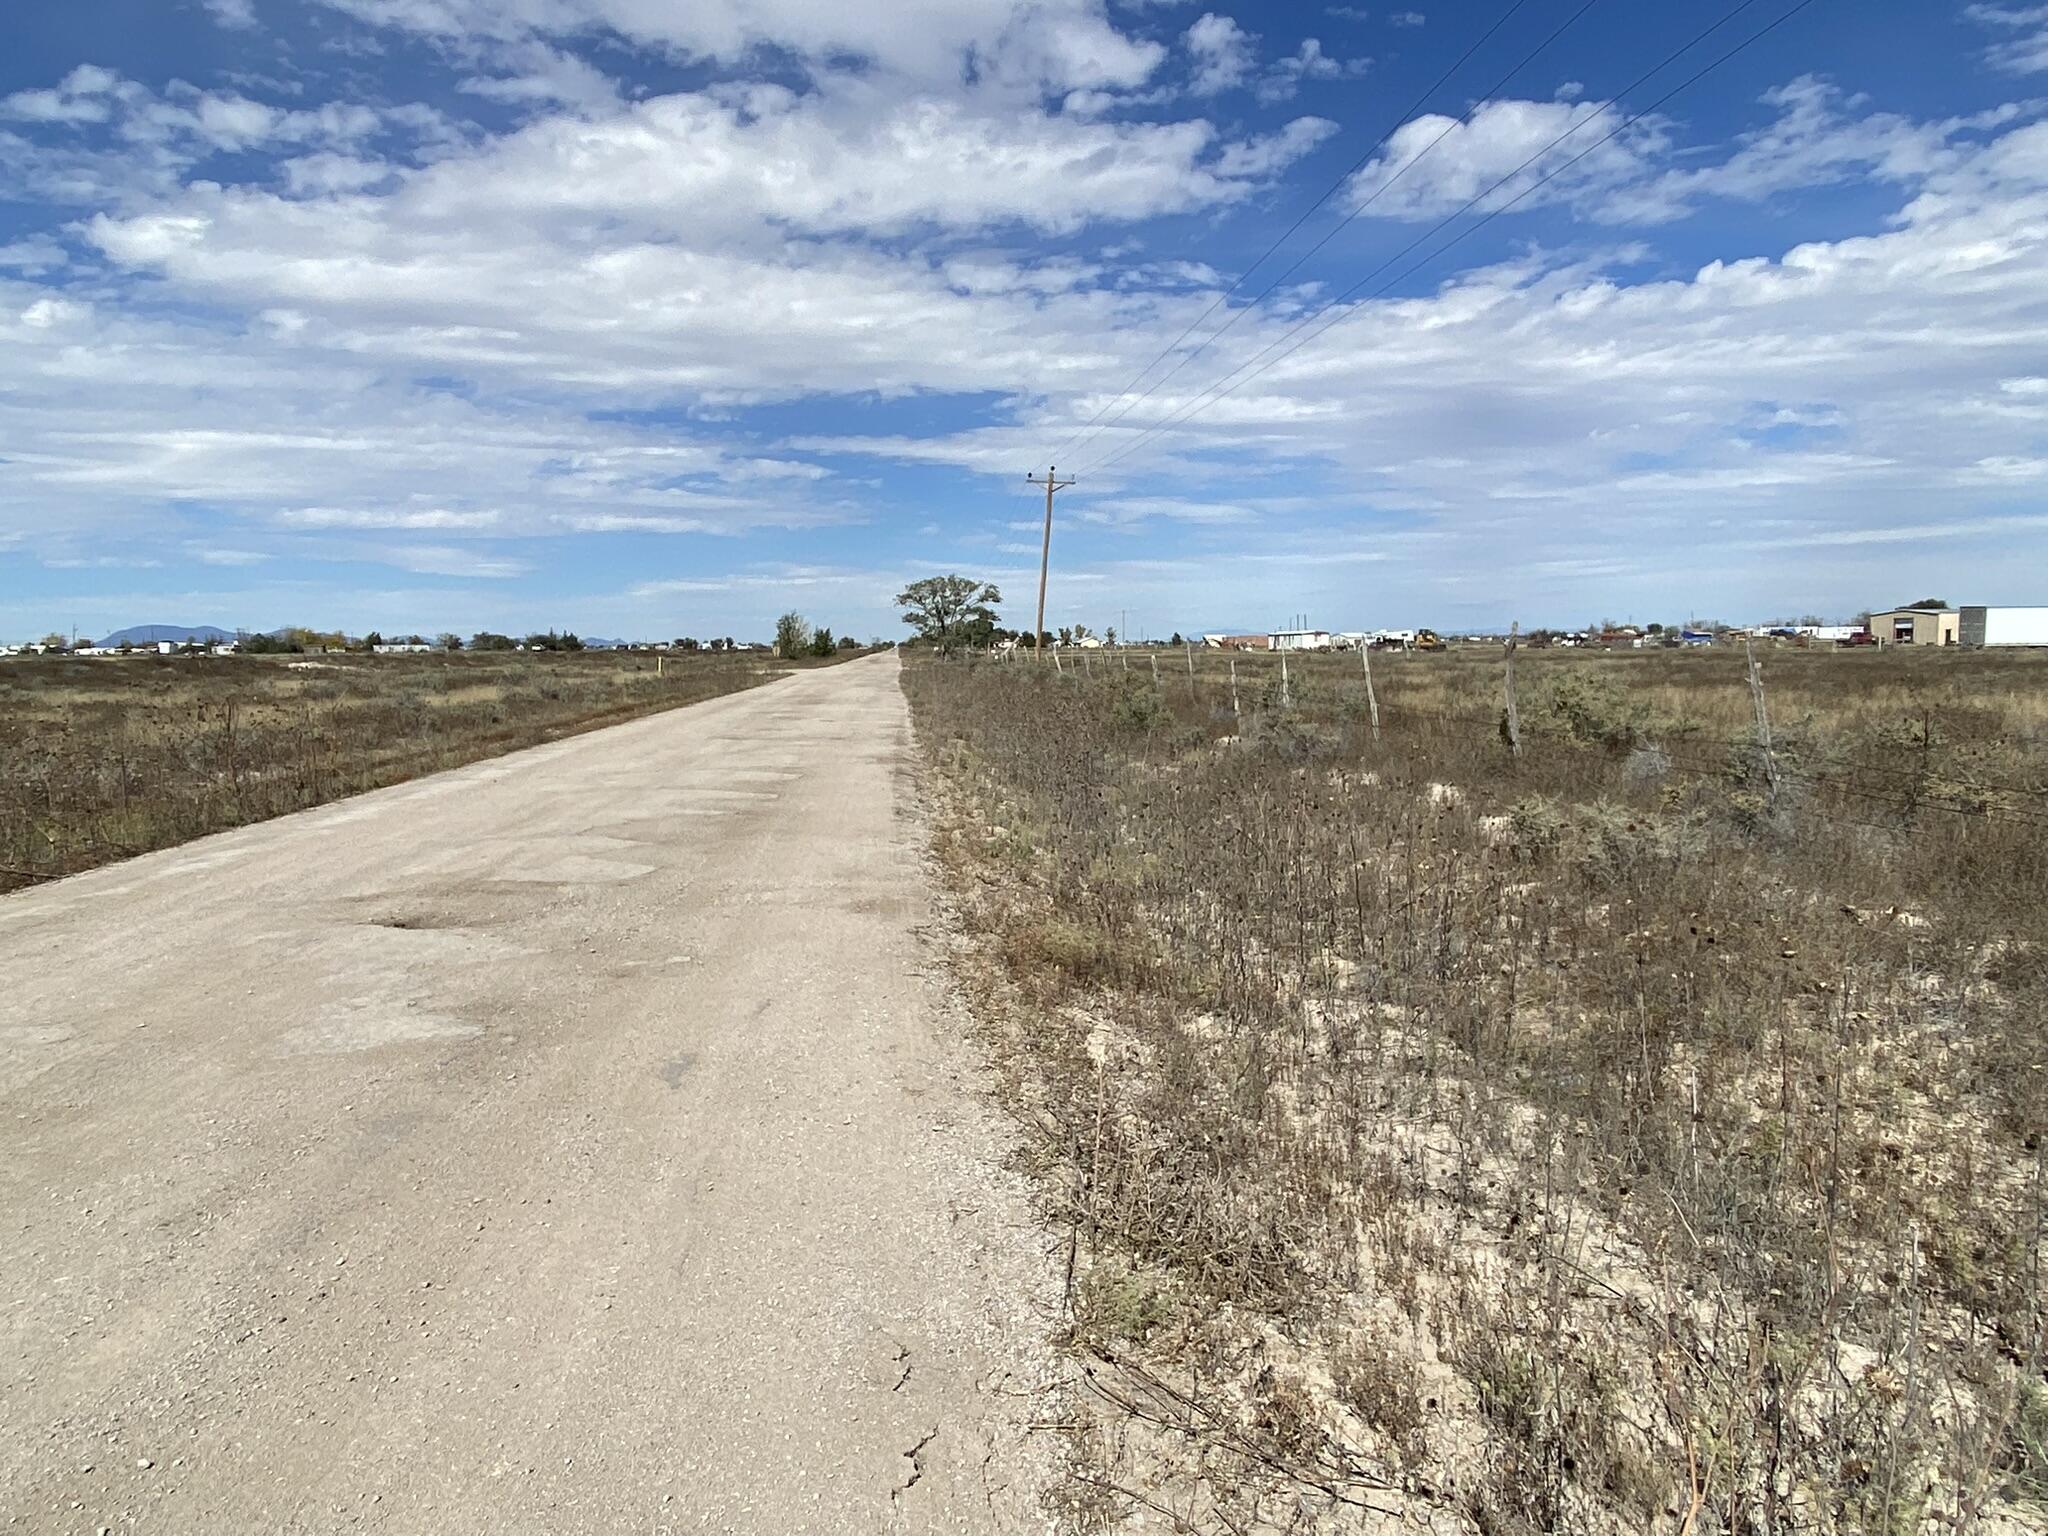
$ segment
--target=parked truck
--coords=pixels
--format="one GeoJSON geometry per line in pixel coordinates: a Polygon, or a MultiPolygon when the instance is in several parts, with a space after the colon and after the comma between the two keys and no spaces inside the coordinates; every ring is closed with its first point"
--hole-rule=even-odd
{"type": "Polygon", "coordinates": [[[1958,611],[1958,642],[1966,647],[2017,646],[2048,646],[2048,606],[2021,607],[1963,606],[1958,611]]]}

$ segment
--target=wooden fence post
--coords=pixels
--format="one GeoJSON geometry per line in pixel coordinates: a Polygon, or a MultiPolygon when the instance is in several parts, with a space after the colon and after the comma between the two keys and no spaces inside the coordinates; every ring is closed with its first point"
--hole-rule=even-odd
{"type": "Polygon", "coordinates": [[[1514,759],[1520,760],[1521,745],[1514,673],[1514,660],[1518,642],[1518,621],[1511,625],[1511,630],[1504,649],[1504,682],[1506,713],[1505,719],[1509,748],[1514,759]]]}
{"type": "Polygon", "coordinates": [[[1237,682],[1237,671],[1235,658],[1233,655],[1230,659],[1230,676],[1231,698],[1234,719],[1241,719],[1237,682]]]}
{"type": "Polygon", "coordinates": [[[1292,701],[1286,650],[1282,649],[1280,653],[1281,675],[1281,708],[1290,708],[1292,701]]]}
{"type": "Polygon", "coordinates": [[[1187,647],[1187,661],[1191,703],[1197,700],[1195,664],[1193,647],[1191,641],[1187,647]]]}
{"type": "Polygon", "coordinates": [[[1745,637],[1745,649],[1749,684],[1752,697],[1758,743],[1761,753],[1769,800],[1774,806],[1778,795],[1779,785],[1765,695],[1760,668],[1754,654],[1753,643],[1749,637],[1745,637]]]}
{"type": "Polygon", "coordinates": [[[1360,651],[1368,700],[1371,732],[1376,746],[1380,741],[1380,717],[1370,665],[1370,642],[1361,642],[1360,651]]]}

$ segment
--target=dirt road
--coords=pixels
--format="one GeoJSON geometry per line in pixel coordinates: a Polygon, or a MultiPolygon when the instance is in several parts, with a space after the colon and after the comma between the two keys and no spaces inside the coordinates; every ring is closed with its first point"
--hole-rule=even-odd
{"type": "Polygon", "coordinates": [[[974,1089],[916,931],[928,915],[896,662],[885,655],[212,838],[0,900],[0,1520],[32,1531],[744,1532],[1037,1529],[1033,1389],[1044,1381],[1041,1250],[974,1089]]]}

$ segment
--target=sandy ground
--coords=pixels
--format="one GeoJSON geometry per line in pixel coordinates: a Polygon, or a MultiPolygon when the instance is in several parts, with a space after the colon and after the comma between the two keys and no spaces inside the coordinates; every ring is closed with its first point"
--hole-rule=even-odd
{"type": "Polygon", "coordinates": [[[935,977],[917,932],[929,913],[897,662],[884,655],[168,850],[0,901],[0,1520],[30,1531],[944,1532],[1034,1529],[1048,1448],[1025,1427],[1046,1411],[1042,1251],[935,977]]]}

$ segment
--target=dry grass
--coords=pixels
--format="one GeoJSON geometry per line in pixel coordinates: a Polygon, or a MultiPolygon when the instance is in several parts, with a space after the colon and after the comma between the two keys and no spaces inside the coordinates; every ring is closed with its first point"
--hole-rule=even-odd
{"type": "Polygon", "coordinates": [[[654,658],[616,653],[488,653],[469,656],[73,659],[23,656],[0,663],[0,891],[556,738],[748,687],[774,674],[773,666],[753,657],[672,656],[657,675],[654,658]]]}
{"type": "Polygon", "coordinates": [[[1383,731],[1372,737],[1356,658],[1290,662],[1284,708],[1275,661],[1239,659],[1236,714],[1224,663],[1090,658],[1085,672],[932,662],[905,671],[923,742],[951,793],[939,836],[980,961],[969,969],[1073,1256],[1072,1333],[1113,1413],[1100,1425],[1068,1512],[1083,1527],[1133,1507],[1169,1511],[1182,1528],[1838,1532],[2043,1529],[2044,1146],[2048,1125],[2048,658],[1781,653],[1766,658],[1781,785],[1764,777],[1739,656],[1524,654],[1518,666],[1523,759],[1502,745],[1497,656],[1374,657],[1383,731]]]}

